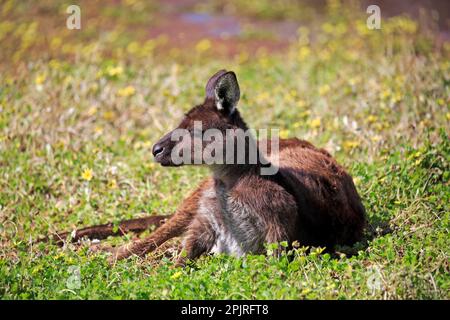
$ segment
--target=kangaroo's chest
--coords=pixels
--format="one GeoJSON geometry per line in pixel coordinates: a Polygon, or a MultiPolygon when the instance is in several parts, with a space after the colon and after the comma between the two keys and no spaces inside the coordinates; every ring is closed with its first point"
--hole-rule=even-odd
{"type": "Polygon", "coordinates": [[[264,236],[264,224],[251,204],[245,202],[236,197],[234,197],[223,188],[218,187],[206,190],[203,194],[200,200],[199,213],[203,219],[205,219],[213,230],[215,235],[215,242],[211,250],[214,253],[225,253],[240,256],[246,253],[258,253],[263,250],[264,236]]]}

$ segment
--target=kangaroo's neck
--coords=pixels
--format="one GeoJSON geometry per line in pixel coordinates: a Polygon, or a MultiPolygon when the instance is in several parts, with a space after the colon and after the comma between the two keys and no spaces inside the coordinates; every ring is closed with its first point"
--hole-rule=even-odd
{"type": "Polygon", "coordinates": [[[232,124],[239,129],[240,133],[245,132],[245,137],[244,138],[237,136],[234,137],[233,142],[234,148],[232,157],[225,156],[225,164],[214,164],[211,167],[215,180],[222,182],[226,189],[230,189],[241,179],[245,176],[257,175],[261,175],[261,168],[268,165],[268,161],[264,157],[259,148],[259,143],[251,133],[247,125],[240,115],[238,110],[235,110],[232,116],[232,124]]]}
{"type": "Polygon", "coordinates": [[[253,165],[247,164],[237,164],[231,165],[233,164],[225,164],[221,165],[216,165],[212,168],[214,179],[223,183],[226,189],[230,189],[240,180],[245,176],[253,175],[257,175],[259,171],[258,165],[254,164],[253,165]]]}
{"type": "Polygon", "coordinates": [[[254,137],[250,137],[246,139],[244,148],[239,148],[235,145],[234,152],[235,150],[234,157],[228,158],[226,156],[225,163],[221,164],[215,164],[211,166],[212,172],[215,180],[222,182],[222,183],[226,189],[230,189],[238,182],[245,177],[261,175],[261,169],[263,166],[267,166],[267,162],[260,151],[257,143],[254,139],[254,137]]]}
{"type": "Polygon", "coordinates": [[[241,129],[245,131],[249,130],[249,128],[246,122],[245,122],[240,114],[239,110],[234,110],[232,114],[231,115],[231,121],[234,126],[241,129]]]}

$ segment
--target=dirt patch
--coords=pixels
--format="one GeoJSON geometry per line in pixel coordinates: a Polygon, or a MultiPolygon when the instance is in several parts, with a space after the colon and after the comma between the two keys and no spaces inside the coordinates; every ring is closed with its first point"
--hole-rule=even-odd
{"type": "Polygon", "coordinates": [[[179,13],[162,14],[158,16],[156,21],[149,31],[149,37],[154,38],[164,36],[167,41],[165,49],[176,48],[183,50],[190,50],[195,49],[199,51],[208,50],[214,53],[229,56],[233,56],[241,52],[253,52],[262,51],[272,52],[282,51],[288,48],[295,39],[299,23],[291,22],[286,22],[258,21],[245,18],[223,15],[213,15],[205,13],[189,12],[179,13]],[[206,40],[203,46],[199,43],[206,40]]]}

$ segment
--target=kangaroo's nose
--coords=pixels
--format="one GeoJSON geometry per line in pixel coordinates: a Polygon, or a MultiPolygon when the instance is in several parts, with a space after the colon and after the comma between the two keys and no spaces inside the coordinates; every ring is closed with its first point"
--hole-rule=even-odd
{"type": "Polygon", "coordinates": [[[159,144],[155,144],[152,149],[152,153],[154,157],[155,157],[160,154],[164,151],[164,147],[163,147],[159,144]]]}

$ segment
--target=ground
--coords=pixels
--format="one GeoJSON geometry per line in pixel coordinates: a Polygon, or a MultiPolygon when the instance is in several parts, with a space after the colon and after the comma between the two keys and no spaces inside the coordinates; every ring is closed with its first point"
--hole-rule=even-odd
{"type": "MultiPolygon", "coordinates": [[[[449,253],[450,101],[450,44],[436,26],[403,16],[383,17],[381,30],[368,30],[366,12],[333,0],[320,8],[291,1],[260,1],[255,6],[246,1],[211,1],[208,5],[186,0],[178,9],[152,1],[125,0],[105,2],[81,1],[82,30],[68,30],[65,26],[68,4],[49,1],[4,1],[0,8],[0,215],[0,298],[10,299],[319,299],[450,299],[449,253]],[[90,253],[88,244],[59,246],[34,241],[52,232],[148,215],[173,213],[180,201],[209,173],[207,169],[194,167],[162,168],[153,162],[150,146],[174,126],[189,108],[203,101],[205,83],[211,74],[223,68],[237,72],[242,94],[238,109],[253,128],[280,128],[281,137],[300,137],[328,150],[350,171],[367,211],[369,222],[364,241],[351,248],[339,248],[335,254],[324,253],[322,248],[299,248],[277,258],[270,254],[276,245],[267,245],[268,254],[235,258],[227,256],[204,257],[184,268],[175,268],[171,259],[134,258],[109,266],[106,254],[90,253]]],[[[114,237],[106,242],[117,245],[128,240],[114,237]]]]}

